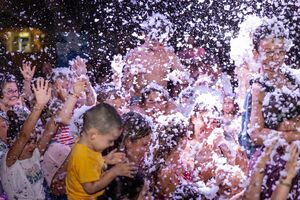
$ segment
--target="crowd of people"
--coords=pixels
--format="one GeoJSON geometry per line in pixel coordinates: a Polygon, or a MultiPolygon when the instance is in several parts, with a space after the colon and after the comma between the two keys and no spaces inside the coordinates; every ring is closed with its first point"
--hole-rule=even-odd
{"type": "MultiPolygon", "coordinates": [[[[87,199],[138,199],[233,199],[300,199],[298,171],[299,143],[300,136],[298,127],[300,112],[298,71],[283,64],[288,50],[288,37],[279,22],[265,20],[251,35],[253,63],[243,63],[248,66],[255,65],[260,67],[245,87],[235,91],[231,85],[229,76],[220,69],[220,64],[217,58],[211,55],[203,48],[192,45],[194,38],[188,37],[186,47],[176,54],[171,47],[166,46],[166,40],[172,32],[171,25],[164,16],[156,15],[142,25],[145,30],[145,43],[132,50],[125,56],[116,56],[112,62],[112,76],[102,85],[93,85],[90,81],[85,59],[77,57],[70,61],[69,68],[54,68],[47,78],[35,77],[35,67],[29,62],[24,62],[20,69],[23,79],[23,84],[19,83],[12,74],[1,74],[0,89],[0,155],[1,199],[68,199],[72,200],[87,199]],[[243,96],[243,106],[238,96],[243,96]]],[[[248,77],[248,74],[239,74],[240,77],[248,77]]]]}

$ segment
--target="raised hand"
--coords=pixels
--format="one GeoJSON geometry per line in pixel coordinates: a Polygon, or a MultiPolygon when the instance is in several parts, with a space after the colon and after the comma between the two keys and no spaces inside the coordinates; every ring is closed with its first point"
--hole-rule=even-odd
{"type": "Polygon", "coordinates": [[[297,174],[297,170],[300,168],[297,166],[297,162],[299,155],[299,150],[296,144],[294,143],[293,142],[290,146],[290,157],[286,164],[285,169],[287,173],[287,177],[285,178],[292,180],[295,176],[297,174]]]}
{"type": "Polygon", "coordinates": [[[36,99],[37,104],[41,106],[45,106],[47,104],[51,97],[51,89],[48,84],[48,83],[47,79],[46,81],[42,78],[38,78],[38,79],[35,84],[32,85],[33,89],[36,99]]]}
{"type": "Polygon", "coordinates": [[[109,153],[109,154],[104,157],[106,163],[110,165],[114,165],[118,163],[124,162],[126,161],[126,157],[125,153],[119,152],[117,152],[117,149],[114,149],[114,150],[109,153]]]}
{"type": "Polygon", "coordinates": [[[270,160],[270,156],[274,148],[277,143],[277,140],[273,140],[275,141],[272,141],[271,145],[267,147],[266,147],[264,151],[260,157],[257,162],[256,169],[260,170],[264,170],[268,161],[270,160]]]}
{"type": "Polygon", "coordinates": [[[85,91],[85,90],[87,86],[87,84],[85,80],[81,80],[77,79],[74,84],[73,89],[75,95],[79,97],[81,94],[81,92],[85,91]]]}
{"type": "Polygon", "coordinates": [[[69,62],[70,66],[71,66],[71,70],[75,73],[76,76],[86,75],[87,71],[86,64],[87,60],[82,58],[78,56],[76,58],[69,62]]]}
{"type": "Polygon", "coordinates": [[[134,176],[137,172],[137,167],[132,163],[118,163],[120,164],[116,164],[112,169],[114,172],[116,176],[124,176],[128,177],[133,178],[134,176]]]}
{"type": "Polygon", "coordinates": [[[23,78],[27,81],[31,81],[34,75],[36,68],[36,66],[31,67],[33,66],[31,66],[31,62],[25,62],[22,65],[21,69],[20,67],[21,74],[22,72],[23,78]]]}

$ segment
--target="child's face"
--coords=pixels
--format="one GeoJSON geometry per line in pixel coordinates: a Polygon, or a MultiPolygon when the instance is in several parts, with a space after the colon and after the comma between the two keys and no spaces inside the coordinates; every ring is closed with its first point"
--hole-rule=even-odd
{"type": "Polygon", "coordinates": [[[20,157],[26,158],[30,158],[31,157],[33,152],[37,146],[37,137],[35,133],[34,135],[30,136],[30,138],[26,144],[24,148],[20,157]]]}
{"type": "Polygon", "coordinates": [[[213,129],[217,127],[218,123],[219,116],[218,112],[208,111],[199,111],[201,112],[196,112],[194,116],[192,118],[192,122],[194,125],[198,125],[198,127],[203,128],[213,129]]]}
{"type": "Polygon", "coordinates": [[[234,106],[234,102],[232,98],[230,97],[226,97],[224,98],[223,107],[223,112],[227,114],[233,113],[235,108],[234,106]]]}
{"type": "Polygon", "coordinates": [[[109,133],[103,134],[99,132],[99,131],[95,129],[91,129],[90,131],[92,132],[91,135],[91,139],[93,150],[97,152],[101,152],[110,147],[114,145],[114,141],[120,136],[121,132],[122,131],[118,128],[113,128],[109,133]]]}
{"type": "Polygon", "coordinates": [[[167,106],[167,102],[164,98],[162,94],[156,91],[151,91],[149,95],[146,96],[145,104],[145,108],[146,112],[150,115],[159,114],[163,114],[166,112],[167,106]]]}

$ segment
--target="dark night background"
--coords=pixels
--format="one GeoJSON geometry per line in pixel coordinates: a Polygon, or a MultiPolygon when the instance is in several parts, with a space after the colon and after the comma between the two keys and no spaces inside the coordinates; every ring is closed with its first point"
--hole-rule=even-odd
{"type": "MultiPolygon", "coordinates": [[[[32,0],[12,1],[0,0],[0,30],[7,28],[16,28],[33,27],[38,28],[45,33],[45,41],[44,52],[34,54],[38,68],[40,62],[49,61],[56,66],[60,65],[56,50],[56,45],[61,39],[58,33],[67,32],[77,32],[80,36],[78,43],[80,50],[79,52],[72,52],[67,55],[68,59],[72,58],[79,54],[80,55],[88,58],[95,77],[102,77],[109,73],[111,57],[119,53],[124,55],[131,49],[141,43],[137,38],[132,36],[132,32],[140,33],[139,23],[146,19],[147,16],[157,12],[167,15],[175,27],[176,33],[169,44],[177,51],[176,44],[181,41],[185,32],[188,32],[199,37],[198,41],[201,46],[218,57],[224,70],[232,72],[234,64],[229,57],[230,46],[229,45],[230,37],[225,37],[225,33],[231,32],[234,36],[238,31],[238,24],[243,21],[244,16],[248,14],[256,14],[260,16],[280,16],[289,30],[295,46],[291,49],[288,61],[295,67],[299,67],[299,60],[300,56],[299,49],[299,25],[300,1],[295,0],[283,1],[276,0],[272,1],[227,0],[219,1],[207,0],[203,1],[197,0],[188,0],[182,1],[166,0],[162,1],[158,0],[151,1],[143,0],[113,0],[109,1],[73,0],[42,0],[38,1],[32,0]]],[[[15,54],[7,53],[4,46],[1,44],[0,57],[1,70],[8,71],[18,74],[16,70],[20,63],[14,61],[15,54]]],[[[31,56],[23,54],[24,58],[29,58],[31,56]]]]}

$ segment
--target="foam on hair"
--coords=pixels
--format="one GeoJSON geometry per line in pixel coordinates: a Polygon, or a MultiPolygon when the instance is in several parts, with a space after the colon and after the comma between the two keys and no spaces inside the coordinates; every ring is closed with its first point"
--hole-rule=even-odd
{"type": "Polygon", "coordinates": [[[275,38],[283,38],[288,39],[288,33],[283,24],[276,20],[268,20],[270,21],[265,21],[258,27],[257,27],[252,36],[252,40],[254,47],[255,50],[258,50],[259,45],[261,41],[270,37],[275,38]]]}

